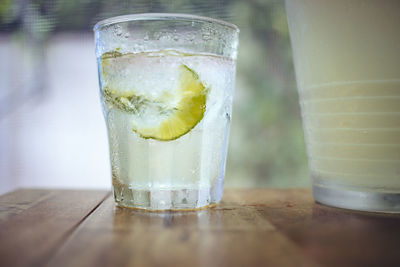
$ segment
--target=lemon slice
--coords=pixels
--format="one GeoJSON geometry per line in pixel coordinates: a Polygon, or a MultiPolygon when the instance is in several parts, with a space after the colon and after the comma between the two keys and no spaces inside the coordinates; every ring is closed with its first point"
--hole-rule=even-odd
{"type": "Polygon", "coordinates": [[[200,80],[197,73],[184,64],[179,67],[179,88],[175,91],[177,95],[171,96],[168,92],[156,98],[152,98],[144,95],[137,95],[131,91],[124,91],[112,89],[108,87],[103,88],[104,96],[105,101],[114,107],[129,113],[133,114],[132,130],[144,138],[149,138],[161,141],[167,141],[174,140],[184,135],[194,128],[203,118],[206,108],[207,89],[200,80]],[[152,113],[152,116],[146,116],[148,110],[157,111],[152,113]]]}
{"type": "Polygon", "coordinates": [[[180,99],[169,116],[156,127],[147,128],[149,127],[133,129],[135,131],[145,138],[151,138],[165,141],[174,140],[186,134],[200,122],[204,116],[206,108],[206,90],[203,84],[199,81],[199,77],[195,72],[185,65],[182,65],[180,69],[180,90],[179,91],[180,99]]]}

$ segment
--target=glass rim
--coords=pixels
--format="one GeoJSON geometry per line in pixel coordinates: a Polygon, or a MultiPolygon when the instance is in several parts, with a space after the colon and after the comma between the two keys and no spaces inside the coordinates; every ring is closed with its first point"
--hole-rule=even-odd
{"type": "Polygon", "coordinates": [[[134,14],[118,16],[113,17],[102,20],[96,23],[93,28],[93,31],[96,31],[102,28],[102,27],[123,22],[134,21],[144,21],[149,20],[147,21],[155,20],[166,21],[170,20],[185,21],[189,21],[208,22],[222,25],[231,29],[238,33],[240,32],[239,28],[235,25],[231,23],[218,19],[207,17],[188,14],[178,13],[137,13],[139,14],[134,14]]]}

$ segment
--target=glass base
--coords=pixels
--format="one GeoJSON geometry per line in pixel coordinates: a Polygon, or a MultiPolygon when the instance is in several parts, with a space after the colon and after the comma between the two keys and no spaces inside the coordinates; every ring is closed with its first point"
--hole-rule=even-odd
{"type": "Polygon", "coordinates": [[[222,185],[211,188],[187,189],[131,189],[125,185],[114,186],[113,191],[115,200],[118,206],[131,208],[142,209],[152,211],[177,210],[193,210],[200,209],[207,206],[214,205],[220,202],[222,198],[223,189],[222,185]]]}
{"type": "Polygon", "coordinates": [[[349,190],[332,186],[313,184],[313,194],[316,201],[323,204],[336,207],[347,209],[364,211],[388,213],[400,213],[400,193],[365,191],[361,191],[349,190]]]}

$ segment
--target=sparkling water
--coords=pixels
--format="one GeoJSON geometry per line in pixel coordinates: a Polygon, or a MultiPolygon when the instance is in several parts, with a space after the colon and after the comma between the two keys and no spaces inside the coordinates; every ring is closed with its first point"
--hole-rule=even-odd
{"type": "Polygon", "coordinates": [[[120,56],[116,52],[110,60],[104,61],[99,58],[99,68],[103,107],[108,129],[114,196],[119,205],[155,210],[166,209],[192,209],[219,202],[222,197],[223,185],[234,84],[235,63],[230,59],[208,54],[188,54],[170,50],[147,53],[142,53],[120,56]],[[186,134],[174,140],[164,141],[141,137],[133,128],[144,126],[155,126],[171,114],[167,112],[178,102],[179,72],[182,65],[186,66],[198,75],[198,79],[207,89],[206,107],[204,116],[198,124],[186,134]],[[105,87],[116,93],[142,95],[145,101],[138,100],[141,108],[139,112],[133,112],[108,101],[104,95],[105,87]],[[156,103],[159,98],[168,99],[167,104],[156,103]]]}

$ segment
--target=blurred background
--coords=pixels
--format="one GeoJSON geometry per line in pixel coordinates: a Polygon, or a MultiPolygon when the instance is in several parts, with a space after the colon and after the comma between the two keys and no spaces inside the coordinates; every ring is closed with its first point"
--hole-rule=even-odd
{"type": "Polygon", "coordinates": [[[111,184],[106,130],[99,99],[96,61],[92,28],[97,21],[113,16],[137,13],[155,12],[188,13],[222,19],[235,24],[241,29],[235,96],[225,183],[226,187],[306,187],[310,185],[308,174],[306,156],[285,11],[284,0],[121,0],[0,0],[0,194],[19,187],[109,188],[111,184]]]}

